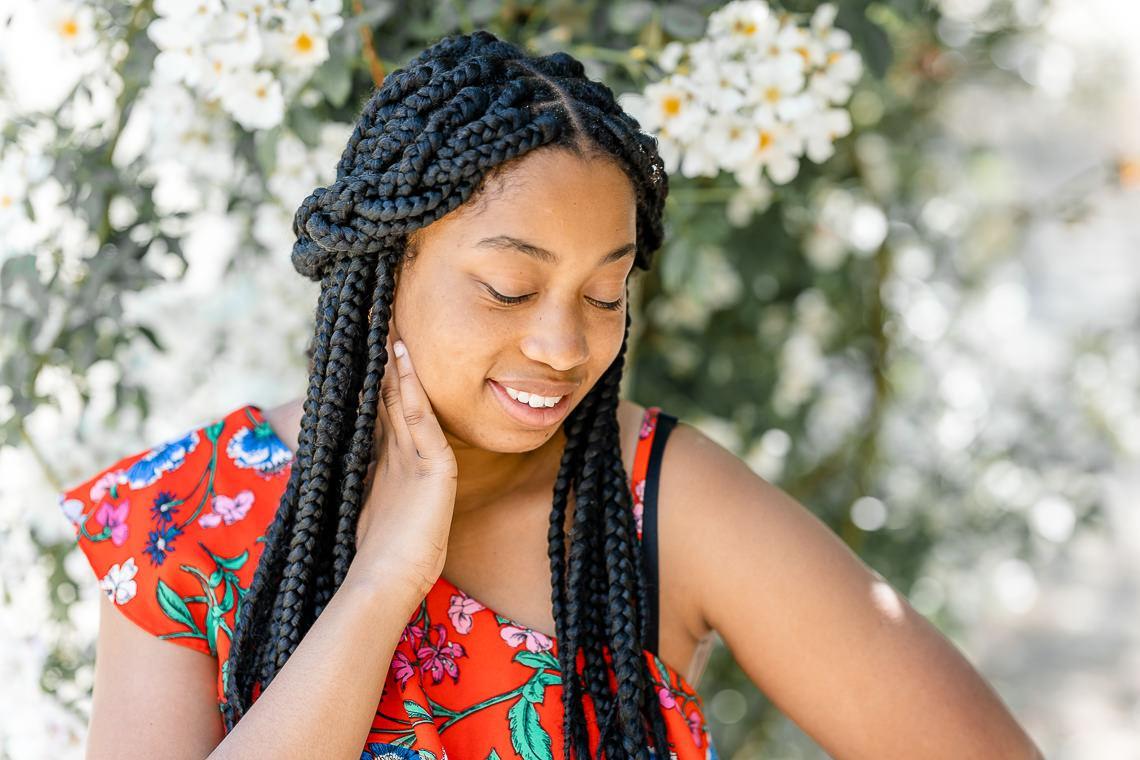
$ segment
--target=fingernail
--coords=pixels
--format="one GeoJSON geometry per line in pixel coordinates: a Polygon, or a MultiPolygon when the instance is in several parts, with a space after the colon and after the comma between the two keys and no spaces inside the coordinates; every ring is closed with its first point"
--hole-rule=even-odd
{"type": "Polygon", "coordinates": [[[396,356],[401,358],[406,355],[406,349],[402,341],[398,340],[394,344],[394,352],[396,356]]]}

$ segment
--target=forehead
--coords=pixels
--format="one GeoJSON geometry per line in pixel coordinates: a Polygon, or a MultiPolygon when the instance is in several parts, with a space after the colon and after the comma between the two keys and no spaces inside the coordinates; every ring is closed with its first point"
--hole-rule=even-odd
{"type": "Polygon", "coordinates": [[[592,264],[600,254],[636,239],[636,200],[631,180],[613,161],[599,158],[581,159],[563,150],[539,149],[511,162],[490,176],[478,193],[461,206],[422,230],[426,242],[470,247],[479,239],[494,235],[509,235],[592,264]]]}

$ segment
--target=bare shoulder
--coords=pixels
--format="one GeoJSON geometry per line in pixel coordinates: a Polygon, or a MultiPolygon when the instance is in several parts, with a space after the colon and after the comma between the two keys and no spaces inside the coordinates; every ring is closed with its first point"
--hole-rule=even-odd
{"type": "Polygon", "coordinates": [[[292,452],[297,450],[304,400],[300,398],[295,398],[263,411],[265,421],[279,438],[286,444],[292,452]]]}
{"type": "Polygon", "coordinates": [[[678,563],[687,602],[702,625],[715,629],[743,671],[781,711],[800,726],[835,757],[1039,758],[1038,751],[993,689],[958,650],[876,571],[866,565],[831,529],[795,498],[754,472],[743,460],[691,425],[679,421],[665,449],[660,481],[659,516],[664,554],[678,563]]]}

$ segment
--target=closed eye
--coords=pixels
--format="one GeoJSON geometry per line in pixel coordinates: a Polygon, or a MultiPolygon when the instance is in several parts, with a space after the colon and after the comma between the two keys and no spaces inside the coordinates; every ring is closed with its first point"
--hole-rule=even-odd
{"type": "MultiPolygon", "coordinates": [[[[484,284],[484,286],[491,296],[503,304],[514,305],[524,302],[530,298],[530,295],[522,296],[507,296],[499,293],[489,286],[484,284]]],[[[612,302],[600,301],[587,297],[587,300],[599,308],[606,310],[615,311],[620,310],[624,303],[624,298],[612,302]]]]}

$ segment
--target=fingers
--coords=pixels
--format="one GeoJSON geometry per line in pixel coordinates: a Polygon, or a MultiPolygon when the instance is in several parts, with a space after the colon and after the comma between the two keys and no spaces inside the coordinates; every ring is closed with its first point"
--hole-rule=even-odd
{"type": "Polygon", "coordinates": [[[411,435],[404,420],[404,411],[400,392],[398,371],[393,351],[395,337],[390,327],[386,343],[387,357],[384,374],[381,381],[381,390],[383,425],[377,425],[378,442],[389,438],[389,445],[394,444],[399,447],[406,448],[413,446],[411,435]]]}
{"type": "Polygon", "coordinates": [[[430,459],[436,458],[448,448],[448,444],[425,392],[417,376],[410,356],[404,344],[397,339],[394,348],[399,385],[399,394],[405,423],[417,452],[421,458],[430,459]]]}

